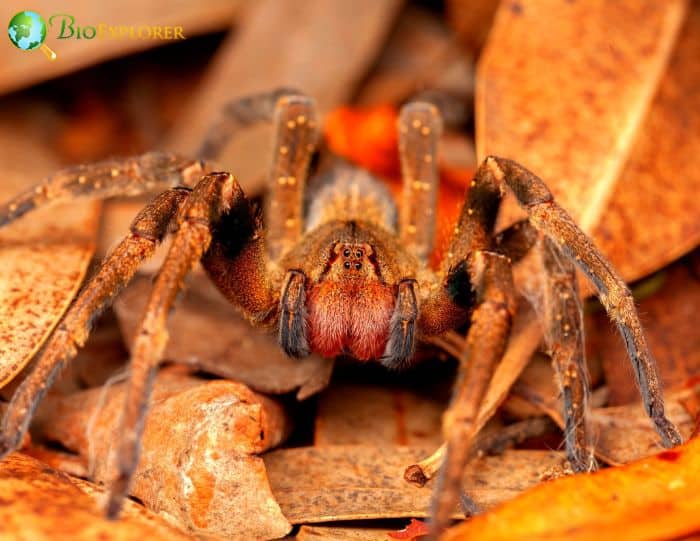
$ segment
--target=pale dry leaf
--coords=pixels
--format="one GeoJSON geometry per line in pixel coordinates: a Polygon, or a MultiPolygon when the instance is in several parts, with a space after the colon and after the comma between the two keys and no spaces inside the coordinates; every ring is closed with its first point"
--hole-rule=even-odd
{"type": "Polygon", "coordinates": [[[0,492],[3,498],[0,507],[1,538],[6,539],[31,540],[36,541],[64,539],[116,541],[138,539],[145,541],[186,540],[190,537],[134,502],[126,501],[120,521],[107,520],[100,505],[104,491],[96,486],[52,469],[35,459],[19,453],[13,453],[0,462],[0,492]]]}
{"type": "MultiPolygon", "coordinates": [[[[290,431],[290,421],[279,402],[252,392],[242,384],[222,380],[208,381],[189,376],[180,367],[162,370],[157,378],[141,445],[141,457],[130,492],[152,510],[167,516],[194,535],[211,538],[244,539],[281,537],[291,528],[270,491],[263,461],[256,455],[282,442],[290,431]]],[[[39,413],[35,425],[36,432],[78,453],[91,464],[96,479],[107,483],[112,477],[111,446],[116,440],[117,425],[124,402],[124,384],[117,384],[105,389],[92,389],[64,397],[54,396],[48,398],[39,413]]]]}
{"type": "Polygon", "coordinates": [[[696,197],[700,189],[700,163],[697,158],[700,153],[700,110],[700,54],[700,5],[695,2],[683,27],[674,51],[646,118],[640,127],[628,160],[613,191],[603,219],[591,231],[596,242],[626,280],[635,280],[667,264],[700,243],[700,198],[696,197]]]}
{"type": "MultiPolygon", "coordinates": [[[[301,359],[292,359],[283,352],[274,336],[267,331],[254,328],[241,316],[218,294],[203,293],[204,284],[189,289],[175,309],[168,326],[170,338],[162,358],[193,366],[210,373],[244,383],[257,391],[272,394],[282,394],[296,391],[298,399],[303,400],[325,388],[332,374],[333,361],[314,355],[301,359]]],[[[128,345],[136,331],[148,299],[151,281],[141,276],[115,300],[115,309],[128,345]]]]}
{"type": "MultiPolygon", "coordinates": [[[[425,455],[428,449],[402,446],[373,446],[351,445],[343,446],[307,447],[272,451],[264,456],[272,490],[286,517],[293,523],[312,523],[329,521],[411,517],[426,517],[429,506],[433,483],[418,488],[405,482],[402,477],[405,465],[425,455]]],[[[502,456],[477,458],[470,463],[465,473],[463,485],[478,506],[489,508],[540,482],[541,475],[547,470],[561,468],[564,460],[562,453],[539,451],[507,451],[502,456]]],[[[464,516],[456,508],[455,517],[464,516]]]]}

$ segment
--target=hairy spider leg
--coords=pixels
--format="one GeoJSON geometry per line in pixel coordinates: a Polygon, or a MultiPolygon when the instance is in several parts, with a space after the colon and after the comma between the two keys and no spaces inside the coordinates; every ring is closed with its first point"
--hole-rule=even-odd
{"type": "Polygon", "coordinates": [[[106,258],[98,271],[87,283],[49,339],[43,351],[29,374],[15,392],[5,414],[0,433],[0,458],[17,448],[28,426],[34,411],[46,392],[62,369],[77,354],[77,349],[86,343],[90,330],[91,323],[131,279],[142,261],[151,256],[157,245],[166,234],[172,217],[190,192],[185,188],[175,188],[162,193],[141,211],[131,224],[130,232],[106,258]]]}
{"type": "Polygon", "coordinates": [[[151,192],[160,192],[171,187],[182,186],[192,187],[210,167],[207,163],[164,152],[151,152],[142,155],[75,166],[58,171],[14,198],[0,205],[0,228],[5,226],[31,211],[54,203],[70,201],[80,198],[105,198],[117,196],[134,196],[151,192]]]}
{"type": "Polygon", "coordinates": [[[544,238],[541,253],[546,274],[544,301],[545,323],[545,339],[561,392],[563,404],[565,442],[567,457],[574,471],[581,472],[597,469],[586,421],[590,390],[585,355],[583,315],[574,266],[570,259],[563,254],[549,238],[544,238]]]}
{"type": "Polygon", "coordinates": [[[435,535],[447,525],[461,493],[461,479],[476,434],[478,412],[495,369],[505,350],[516,308],[515,293],[510,260],[505,256],[492,250],[492,233],[502,194],[498,186],[477,173],[468,191],[442,268],[443,286],[424,302],[432,310],[426,317],[435,317],[433,313],[451,313],[461,306],[472,305],[471,322],[467,337],[465,353],[460,358],[459,372],[452,400],[444,425],[446,444],[445,459],[433,493],[431,532],[435,535]]]}
{"type": "Polygon", "coordinates": [[[399,149],[403,184],[399,218],[399,235],[402,243],[407,250],[418,258],[422,265],[426,266],[433,247],[435,230],[437,192],[439,180],[438,163],[438,144],[442,131],[442,120],[440,114],[434,105],[424,102],[411,102],[402,107],[398,120],[399,149]]]}
{"type": "Polygon", "coordinates": [[[267,248],[270,259],[275,262],[298,243],[303,233],[304,222],[303,215],[303,200],[307,173],[311,157],[315,149],[319,133],[314,102],[306,96],[292,95],[279,98],[276,106],[274,118],[276,129],[270,171],[268,177],[268,194],[265,218],[267,248]]]}
{"type": "Polygon", "coordinates": [[[293,88],[281,87],[280,88],[236,98],[224,105],[218,117],[208,130],[196,154],[200,158],[206,160],[216,160],[233,137],[243,130],[254,125],[272,120],[278,100],[285,96],[299,96],[303,94],[293,88]]]}
{"type": "Polygon", "coordinates": [[[661,385],[656,364],[647,343],[631,292],[626,284],[583,231],[579,228],[565,210],[558,205],[543,181],[522,166],[511,160],[495,157],[487,157],[481,169],[484,176],[489,176],[497,183],[505,182],[515,194],[519,202],[527,211],[532,225],[549,237],[559,249],[580,267],[593,283],[610,319],[615,322],[624,341],[641,393],[645,410],[652,421],[665,446],[670,447],[681,443],[682,439],[677,429],[666,416],[661,385]]]}
{"type": "Polygon", "coordinates": [[[155,281],[132,347],[129,375],[122,416],[116,444],[116,474],[111,487],[107,510],[108,517],[114,518],[118,515],[138,462],[143,428],[154,378],[168,339],[167,319],[186,277],[208,248],[212,238],[212,225],[244,198],[243,192],[233,176],[227,173],[213,173],[204,177],[195,187],[179,209],[175,224],[177,228],[165,259],[155,281]]]}

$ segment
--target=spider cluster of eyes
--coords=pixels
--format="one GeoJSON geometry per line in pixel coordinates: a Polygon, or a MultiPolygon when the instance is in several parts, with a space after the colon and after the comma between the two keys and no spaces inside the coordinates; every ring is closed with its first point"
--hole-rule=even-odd
{"type": "MultiPolygon", "coordinates": [[[[346,270],[350,270],[353,266],[353,265],[350,261],[345,261],[343,265],[346,270]]],[[[343,256],[346,258],[350,257],[352,253],[350,249],[346,248],[343,252],[343,256]]],[[[363,251],[358,249],[355,253],[355,257],[358,259],[362,258],[364,254],[363,251]]],[[[361,270],[363,264],[359,262],[354,262],[354,266],[355,270],[361,270]]]]}

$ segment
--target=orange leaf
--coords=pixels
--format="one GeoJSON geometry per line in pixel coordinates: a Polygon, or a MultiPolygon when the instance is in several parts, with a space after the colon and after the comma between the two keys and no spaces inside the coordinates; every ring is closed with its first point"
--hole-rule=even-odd
{"type": "Polygon", "coordinates": [[[596,473],[560,478],[534,488],[493,510],[447,531],[442,537],[443,541],[477,539],[481,541],[520,539],[537,539],[577,541],[599,541],[603,539],[638,541],[676,538],[700,531],[700,515],[697,511],[700,507],[700,440],[696,439],[674,449],[664,451],[652,457],[623,466],[600,471],[596,473]]]}
{"type": "Polygon", "coordinates": [[[388,532],[388,536],[394,539],[408,540],[411,541],[429,534],[429,530],[427,525],[425,522],[415,519],[411,519],[411,520],[407,527],[398,531],[388,532]]]}

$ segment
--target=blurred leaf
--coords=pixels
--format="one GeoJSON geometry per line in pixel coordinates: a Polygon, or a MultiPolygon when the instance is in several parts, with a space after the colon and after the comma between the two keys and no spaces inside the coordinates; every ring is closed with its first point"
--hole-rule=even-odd
{"type": "MultiPolygon", "coordinates": [[[[297,0],[293,2],[279,2],[275,0],[262,0],[251,4],[241,20],[240,31],[226,41],[213,61],[200,88],[187,105],[170,139],[169,147],[187,153],[195,151],[209,126],[218,116],[223,105],[235,97],[282,87],[296,87],[315,99],[322,114],[349,100],[375,58],[398,13],[403,0],[363,0],[352,2],[329,2],[325,0],[297,0]]],[[[231,144],[219,161],[237,175],[247,193],[259,192],[263,186],[260,180],[267,172],[270,148],[270,135],[260,130],[249,130],[245,135],[231,144]]]]}
{"type": "Polygon", "coordinates": [[[483,541],[522,539],[538,539],[576,541],[608,539],[619,541],[636,541],[674,539],[700,532],[700,496],[700,440],[696,439],[676,449],[664,451],[653,457],[621,467],[557,479],[537,487],[492,511],[473,518],[448,531],[440,538],[445,541],[473,539],[483,541]]]}

